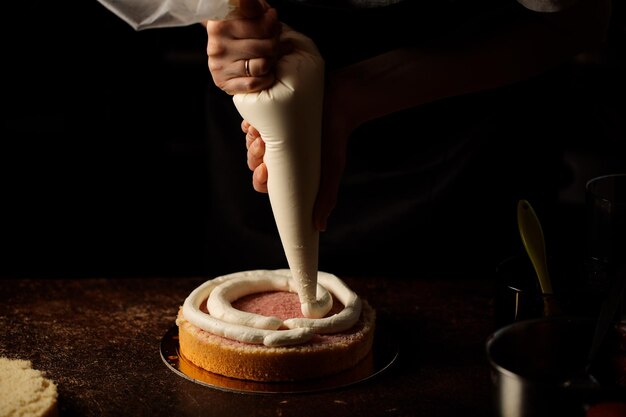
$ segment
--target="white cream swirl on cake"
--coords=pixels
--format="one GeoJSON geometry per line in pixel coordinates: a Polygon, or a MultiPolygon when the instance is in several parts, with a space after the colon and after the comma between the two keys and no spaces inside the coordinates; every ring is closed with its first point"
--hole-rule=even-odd
{"type": "Polygon", "coordinates": [[[201,329],[226,338],[250,344],[263,344],[267,346],[282,346],[300,344],[310,340],[313,334],[339,333],[352,327],[358,320],[361,313],[361,299],[334,275],[319,271],[318,276],[318,294],[322,294],[319,299],[323,301],[326,315],[332,306],[331,292],[345,307],[339,313],[323,318],[293,318],[285,320],[237,310],[232,307],[231,302],[250,294],[273,291],[296,292],[289,269],[280,270],[259,270],[238,272],[209,280],[194,290],[185,300],[182,311],[186,320],[201,329]],[[201,310],[202,302],[206,302],[207,314],[201,310]]]}
{"type": "Polygon", "coordinates": [[[332,307],[323,317],[314,319],[303,317],[298,296],[289,269],[245,271],[222,276],[205,282],[191,292],[180,309],[176,320],[179,330],[179,342],[181,361],[212,373],[234,378],[257,381],[295,381],[331,375],[355,367],[371,354],[375,325],[375,311],[339,278],[323,271],[318,274],[318,300],[332,299],[332,307]]]}

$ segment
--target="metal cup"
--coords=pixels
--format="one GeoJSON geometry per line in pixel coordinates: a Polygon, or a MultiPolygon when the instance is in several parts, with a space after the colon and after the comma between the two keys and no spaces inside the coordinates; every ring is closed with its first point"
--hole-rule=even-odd
{"type": "Polygon", "coordinates": [[[491,369],[495,412],[498,417],[531,417],[556,416],[583,417],[586,405],[593,401],[597,393],[597,385],[585,372],[595,322],[591,319],[560,316],[520,321],[501,328],[492,334],[487,340],[486,349],[491,369]]]}

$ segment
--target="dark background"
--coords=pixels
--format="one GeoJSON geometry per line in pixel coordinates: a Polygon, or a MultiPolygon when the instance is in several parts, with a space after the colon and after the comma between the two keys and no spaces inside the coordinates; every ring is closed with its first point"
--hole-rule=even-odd
{"type": "Polygon", "coordinates": [[[157,275],[199,273],[205,269],[208,189],[204,105],[210,80],[206,64],[206,33],[201,26],[137,32],[94,0],[69,2],[33,1],[21,6],[3,39],[4,63],[0,159],[3,215],[0,224],[2,247],[0,269],[2,275],[157,275]]]}
{"type": "MultiPolygon", "coordinates": [[[[210,139],[206,133],[207,91],[214,89],[206,65],[206,36],[203,26],[136,31],[94,0],[55,2],[38,0],[7,7],[2,32],[2,103],[0,131],[0,276],[172,276],[210,274],[219,269],[219,259],[211,259],[211,248],[223,237],[211,235],[211,223],[221,221],[211,216],[210,139]]],[[[579,57],[567,70],[569,104],[574,111],[571,125],[563,134],[567,136],[564,160],[570,173],[560,194],[564,214],[548,233],[568,240],[568,227],[581,218],[584,183],[590,176],[624,169],[626,132],[625,44],[626,30],[623,2],[615,1],[614,16],[606,49],[579,57]]],[[[240,159],[232,163],[246,164],[243,149],[240,159]]]]}

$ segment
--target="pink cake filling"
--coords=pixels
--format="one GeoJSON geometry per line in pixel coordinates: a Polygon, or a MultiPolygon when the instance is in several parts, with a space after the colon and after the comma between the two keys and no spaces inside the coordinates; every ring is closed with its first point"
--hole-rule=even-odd
{"type": "MultiPolygon", "coordinates": [[[[274,292],[265,292],[247,295],[239,299],[232,303],[233,308],[243,311],[268,316],[273,316],[283,320],[291,318],[302,318],[301,308],[298,295],[295,293],[276,291],[274,292]]],[[[344,307],[335,299],[333,299],[333,307],[327,316],[339,312],[344,307]]]]}
{"type": "MultiPolygon", "coordinates": [[[[242,311],[268,316],[272,316],[284,320],[291,318],[300,318],[304,317],[301,312],[299,299],[296,293],[277,291],[250,294],[230,303],[235,308],[242,311]]],[[[343,333],[331,334],[316,334],[308,344],[320,344],[331,343],[345,338],[352,331],[341,332],[343,333]]],[[[341,311],[344,307],[337,299],[333,298],[333,306],[326,316],[328,317],[341,311]]],[[[200,310],[208,314],[206,307],[206,299],[201,303],[200,310]]],[[[234,340],[224,339],[224,343],[242,344],[234,340]]]]}

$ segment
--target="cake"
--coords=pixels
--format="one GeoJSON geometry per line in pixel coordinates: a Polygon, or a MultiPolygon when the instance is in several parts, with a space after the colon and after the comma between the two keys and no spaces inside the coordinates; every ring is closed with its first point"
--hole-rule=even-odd
{"type": "Polygon", "coordinates": [[[362,300],[336,276],[322,272],[318,272],[318,292],[324,300],[327,294],[331,305],[323,318],[313,319],[303,317],[299,300],[289,269],[245,271],[215,278],[204,283],[193,291],[179,310],[176,322],[178,327],[180,356],[197,367],[212,373],[242,380],[267,382],[290,381],[301,381],[334,375],[355,367],[371,354],[376,318],[375,311],[366,301],[362,300]]]}
{"type": "Polygon", "coordinates": [[[40,371],[32,368],[31,362],[27,360],[0,357],[0,416],[39,417],[52,417],[58,415],[57,402],[57,386],[40,371]]]}

